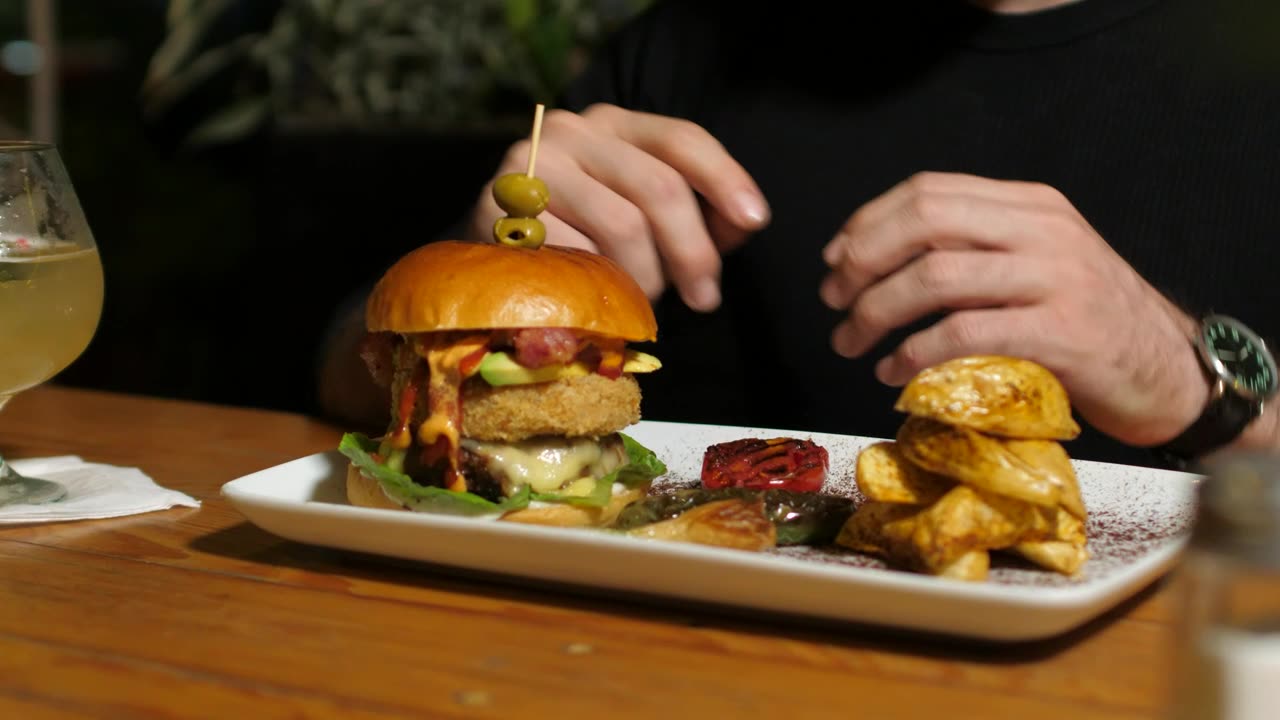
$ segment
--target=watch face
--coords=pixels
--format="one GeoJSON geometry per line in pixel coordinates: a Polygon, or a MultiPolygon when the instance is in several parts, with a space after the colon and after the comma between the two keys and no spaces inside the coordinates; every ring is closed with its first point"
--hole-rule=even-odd
{"type": "Polygon", "coordinates": [[[1237,392],[1249,397],[1262,398],[1270,396],[1277,389],[1277,367],[1264,342],[1240,322],[1223,316],[1215,316],[1206,322],[1203,329],[1203,341],[1207,352],[1215,365],[1237,392]]]}

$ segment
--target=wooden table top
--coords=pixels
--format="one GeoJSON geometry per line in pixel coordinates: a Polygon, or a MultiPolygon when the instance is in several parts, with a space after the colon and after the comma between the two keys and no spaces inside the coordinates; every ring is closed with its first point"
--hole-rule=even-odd
{"type": "Polygon", "coordinates": [[[77,454],[91,461],[140,467],[161,485],[189,493],[203,502],[199,509],[182,508],[111,520],[0,527],[0,718],[407,718],[411,717],[910,718],[1159,718],[1169,689],[1173,604],[1166,583],[1158,583],[1094,623],[1053,641],[1013,646],[986,646],[870,628],[807,624],[764,616],[728,618],[709,609],[588,598],[458,575],[285,541],[251,525],[219,496],[220,485],[247,473],[336,446],[342,429],[294,415],[45,386],[16,397],[0,415],[0,450],[9,458],[77,454]]]}

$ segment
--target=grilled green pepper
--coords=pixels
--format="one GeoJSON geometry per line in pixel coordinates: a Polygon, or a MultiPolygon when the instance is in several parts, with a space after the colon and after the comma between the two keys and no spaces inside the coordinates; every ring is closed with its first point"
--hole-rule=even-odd
{"type": "Polygon", "coordinates": [[[765,490],[732,487],[710,490],[698,487],[673,490],[657,490],[654,494],[633,502],[621,511],[613,529],[627,530],[676,517],[695,506],[715,501],[730,499],[752,500],[763,496],[766,515],[777,529],[777,545],[819,545],[831,543],[854,510],[853,500],[847,498],[810,492],[799,492],[773,489],[765,490]]]}

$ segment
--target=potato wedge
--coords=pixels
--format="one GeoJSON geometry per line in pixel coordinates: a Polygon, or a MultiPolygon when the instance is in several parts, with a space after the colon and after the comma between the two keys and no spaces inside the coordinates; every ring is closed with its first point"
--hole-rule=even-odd
{"type": "Polygon", "coordinates": [[[937,574],[941,577],[970,581],[983,581],[987,579],[989,572],[990,560],[989,552],[982,550],[974,550],[961,555],[958,559],[941,569],[937,574]]]}
{"type": "Polygon", "coordinates": [[[1083,520],[1087,518],[1087,510],[1082,497],[1080,487],[1069,456],[1061,444],[1054,441],[1026,440],[1006,440],[1001,443],[1010,452],[1025,463],[1031,472],[1042,476],[1059,487],[1060,505],[1078,519],[1083,520]]]}
{"type": "Polygon", "coordinates": [[[1060,381],[1043,366],[1025,359],[987,355],[957,358],[923,370],[905,386],[894,406],[898,411],[990,434],[1013,438],[1071,440],[1080,435],[1081,429],[1072,416],[1068,396],[1060,381]]]}
{"type": "Polygon", "coordinates": [[[1061,481],[1041,468],[1023,460],[1022,455],[1053,455],[1049,450],[1027,447],[1015,452],[1008,447],[1010,443],[1050,443],[1054,441],[1018,441],[992,437],[966,428],[951,426],[929,419],[912,416],[904,422],[897,435],[897,443],[903,456],[913,463],[931,472],[943,475],[988,492],[1055,509],[1063,497],[1061,481]]]}
{"type": "Polygon", "coordinates": [[[1040,533],[1029,533],[1028,538],[1013,545],[1009,550],[1042,567],[1072,576],[1089,558],[1084,522],[1064,508],[1058,508],[1053,524],[1053,531],[1051,537],[1041,540],[1030,539],[1040,533]]]}
{"type": "Polygon", "coordinates": [[[1064,508],[1060,508],[1056,515],[1053,534],[1050,540],[1066,542],[1082,546],[1087,542],[1084,521],[1076,517],[1064,508]]]}
{"type": "Polygon", "coordinates": [[[894,565],[932,574],[940,573],[971,551],[1003,549],[1019,542],[1051,540],[1054,533],[1054,512],[1028,503],[979,491],[962,484],[952,489],[934,504],[923,507],[891,503],[865,502],[859,507],[842,528],[835,542],[848,548],[881,556],[894,565]]]}
{"type": "MultiPolygon", "coordinates": [[[[835,544],[857,551],[879,556],[894,564],[895,560],[891,552],[895,544],[904,546],[909,542],[914,521],[923,510],[920,506],[869,501],[861,504],[842,527],[835,540],[835,544]],[[884,529],[891,525],[897,534],[891,537],[884,529]]],[[[909,548],[905,548],[901,563],[913,569],[922,569],[909,548]]]]}
{"type": "Polygon", "coordinates": [[[1018,500],[988,493],[967,486],[958,486],[936,503],[930,506],[919,516],[914,532],[914,541],[920,548],[937,554],[939,559],[931,565],[938,567],[954,562],[960,553],[954,552],[951,548],[992,550],[1007,547],[1019,541],[1048,540],[1054,535],[1055,512],[1018,500]]]}
{"type": "Polygon", "coordinates": [[[1042,567],[1068,576],[1076,573],[1089,558],[1089,552],[1085,546],[1068,542],[1054,541],[1030,542],[1018,543],[1011,548],[1012,552],[1042,567]]]}
{"type": "Polygon", "coordinates": [[[661,540],[685,542],[754,551],[776,547],[776,526],[766,517],[763,499],[752,500],[732,499],[712,502],[694,507],[674,518],[635,528],[626,532],[629,536],[661,540]]]}
{"type": "Polygon", "coordinates": [[[917,535],[916,529],[921,522],[920,517],[926,510],[916,506],[888,503],[867,502],[861,505],[846,523],[835,541],[837,545],[881,557],[892,566],[911,571],[935,575],[973,549],[954,543],[947,547],[936,548],[926,545],[930,537],[917,535]]]}
{"type": "Polygon", "coordinates": [[[905,459],[895,442],[886,441],[873,444],[860,451],[856,463],[855,480],[860,491],[867,500],[879,502],[924,505],[934,502],[955,486],[955,481],[925,470],[905,459]]]}

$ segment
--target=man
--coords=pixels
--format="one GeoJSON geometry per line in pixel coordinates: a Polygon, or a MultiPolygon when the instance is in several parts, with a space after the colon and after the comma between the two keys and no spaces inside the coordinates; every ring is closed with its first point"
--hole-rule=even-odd
{"type": "MultiPolygon", "coordinates": [[[[923,367],[960,355],[995,353],[1022,356],[1044,364],[1061,378],[1087,429],[1068,449],[1077,458],[1154,463],[1150,449],[1179,438],[1187,455],[1198,456],[1216,447],[1280,447],[1280,415],[1272,405],[1242,428],[1198,417],[1223,413],[1211,396],[1212,380],[1190,343],[1201,314],[1227,312],[1264,336],[1280,339],[1272,235],[1280,226],[1280,60],[1265,32],[1280,16],[1270,3],[1239,0],[987,0],[980,2],[905,0],[869,10],[797,0],[782,7],[706,1],[662,5],[625,31],[544,123],[537,170],[552,190],[547,241],[590,248],[619,260],[658,303],[664,368],[645,385],[647,417],[891,436],[902,419],[891,410],[898,387],[923,367]]],[[[499,213],[485,190],[469,227],[468,236],[484,240],[499,213]]],[[[528,146],[520,143],[494,175],[524,167],[528,146]]]]}

